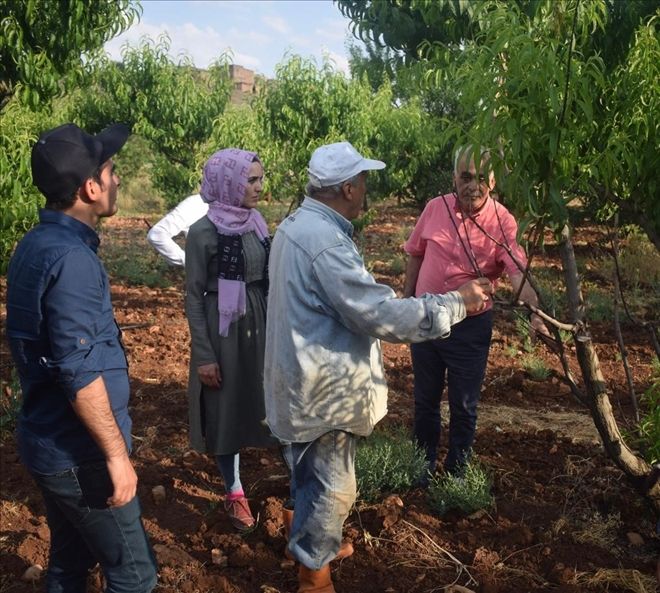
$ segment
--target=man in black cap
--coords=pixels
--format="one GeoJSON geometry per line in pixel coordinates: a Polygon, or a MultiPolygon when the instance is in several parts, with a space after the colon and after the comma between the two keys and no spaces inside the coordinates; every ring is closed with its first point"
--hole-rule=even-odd
{"type": "Polygon", "coordinates": [[[8,268],[7,334],[21,384],[23,400],[16,431],[20,456],[43,493],[51,536],[47,584],[48,593],[84,593],[87,573],[98,561],[106,578],[107,590],[119,593],[148,593],[156,584],[156,564],[141,518],[139,502],[136,495],[137,477],[129,457],[131,442],[131,422],[128,412],[129,384],[126,358],[112,308],[107,275],[96,253],[100,240],[94,229],[100,218],[115,215],[118,180],[111,157],[125,144],[130,130],[119,123],[93,137],[71,123],[43,133],[32,149],[32,180],[46,198],[45,208],[39,212],[40,222],[19,243],[8,268]]]}

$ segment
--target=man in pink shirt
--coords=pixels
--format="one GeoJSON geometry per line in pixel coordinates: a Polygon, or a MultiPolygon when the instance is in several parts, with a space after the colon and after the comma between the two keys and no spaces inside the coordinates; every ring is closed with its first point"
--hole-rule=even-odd
{"type": "MultiPolygon", "coordinates": [[[[469,146],[457,150],[454,162],[455,193],[439,196],[428,202],[404,248],[409,255],[404,290],[404,297],[446,293],[475,278],[486,277],[496,286],[497,280],[506,272],[517,294],[527,262],[525,252],[516,240],[517,222],[505,207],[490,196],[495,184],[488,151],[469,146]],[[479,172],[475,163],[475,156],[479,157],[479,172]]],[[[493,318],[492,303],[488,302],[484,310],[470,315],[453,327],[449,338],[412,344],[411,349],[414,376],[415,418],[414,425],[415,437],[425,452],[431,474],[435,471],[440,430],[440,401],[446,382],[450,412],[449,448],[444,467],[447,473],[460,475],[471,450],[476,426],[477,406],[485,373],[492,331],[493,318]]],[[[526,281],[520,293],[520,299],[536,306],[538,297],[526,281]]],[[[542,319],[532,314],[531,323],[533,330],[545,336],[549,333],[542,319]]]]}

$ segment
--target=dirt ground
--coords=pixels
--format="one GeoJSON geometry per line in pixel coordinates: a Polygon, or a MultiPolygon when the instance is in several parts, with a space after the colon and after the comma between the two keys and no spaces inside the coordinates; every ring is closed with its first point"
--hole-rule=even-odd
{"type": "MultiPolygon", "coordinates": [[[[391,497],[373,505],[358,504],[345,524],[345,536],[352,540],[356,554],[333,567],[333,577],[338,593],[429,593],[460,584],[454,591],[490,593],[561,592],[649,593],[656,590],[655,571],[660,547],[653,516],[643,500],[629,487],[623,476],[604,455],[591,419],[561,380],[555,356],[542,350],[537,351],[553,372],[545,381],[533,381],[523,369],[514,320],[509,311],[499,311],[482,397],[475,452],[493,475],[495,508],[469,516],[453,514],[440,518],[432,512],[423,489],[398,493],[402,507],[391,497]]],[[[290,593],[296,590],[296,567],[283,556],[285,543],[279,514],[288,490],[286,470],[276,450],[248,450],[242,453],[242,479],[258,521],[257,529],[243,536],[233,531],[222,510],[222,483],[212,461],[188,448],[186,392],[189,337],[183,310],[182,276],[176,275],[174,288],[152,289],[113,283],[112,295],[118,323],[122,326],[130,363],[135,462],[144,519],[160,564],[159,593],[290,593]],[[165,487],[166,501],[157,504],[151,492],[156,485],[165,487]],[[221,563],[213,563],[212,549],[221,551],[221,563]]],[[[5,435],[0,445],[2,483],[0,497],[1,542],[0,592],[30,593],[43,588],[43,578],[35,584],[21,581],[21,576],[31,564],[47,565],[49,534],[40,497],[18,459],[13,437],[5,435]]],[[[398,249],[401,226],[414,224],[415,211],[393,206],[384,210],[366,231],[362,246],[376,278],[401,290],[404,274],[392,275],[382,254],[385,249],[398,249]]],[[[382,424],[412,426],[412,371],[408,346],[384,344],[384,358],[390,386],[389,414],[382,424]]],[[[612,329],[608,324],[594,324],[592,328],[617,417],[631,419],[631,409],[612,329]]],[[[644,336],[631,327],[623,330],[639,392],[648,385],[652,351],[644,336]]],[[[104,224],[104,241],[124,240],[146,245],[142,221],[116,218],[104,224]]],[[[9,369],[7,345],[2,341],[2,378],[7,381],[9,369]]],[[[101,580],[97,571],[91,578],[90,592],[100,592],[101,580]]],[[[0,296],[5,302],[5,279],[1,279],[0,296]]],[[[538,264],[551,265],[552,255],[538,264]]]]}

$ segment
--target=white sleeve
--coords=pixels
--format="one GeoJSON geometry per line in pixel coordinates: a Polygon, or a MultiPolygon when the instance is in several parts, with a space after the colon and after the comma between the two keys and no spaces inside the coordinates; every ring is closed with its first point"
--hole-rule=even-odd
{"type": "Polygon", "coordinates": [[[207,213],[208,207],[199,194],[195,194],[186,198],[151,228],[147,235],[148,242],[171,264],[181,266],[185,265],[185,252],[173,239],[182,232],[187,235],[189,227],[207,213]]]}

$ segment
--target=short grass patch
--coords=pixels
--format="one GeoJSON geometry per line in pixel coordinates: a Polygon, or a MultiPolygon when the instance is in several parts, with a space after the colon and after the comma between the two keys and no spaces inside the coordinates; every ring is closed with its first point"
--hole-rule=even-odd
{"type": "Polygon", "coordinates": [[[445,475],[432,478],[429,485],[429,501],[432,507],[440,516],[451,510],[457,510],[467,514],[491,507],[493,503],[493,497],[491,493],[492,479],[486,470],[473,456],[466,466],[462,476],[445,475]]]}
{"type": "Polygon", "coordinates": [[[150,288],[162,288],[183,284],[183,268],[171,266],[147,243],[146,239],[142,242],[129,243],[104,241],[99,249],[99,255],[110,277],[112,282],[118,282],[133,286],[146,286],[150,288]]]}
{"type": "Polygon", "coordinates": [[[528,354],[523,357],[522,364],[523,368],[530,378],[535,381],[543,381],[549,378],[551,371],[544,361],[543,359],[533,354],[528,354]]]}
{"type": "Polygon", "coordinates": [[[365,502],[374,502],[384,495],[393,492],[399,493],[411,489],[418,480],[423,476],[427,466],[424,453],[412,440],[410,435],[403,429],[397,429],[390,431],[377,431],[359,443],[356,454],[355,464],[358,493],[358,497],[365,502]]]}

